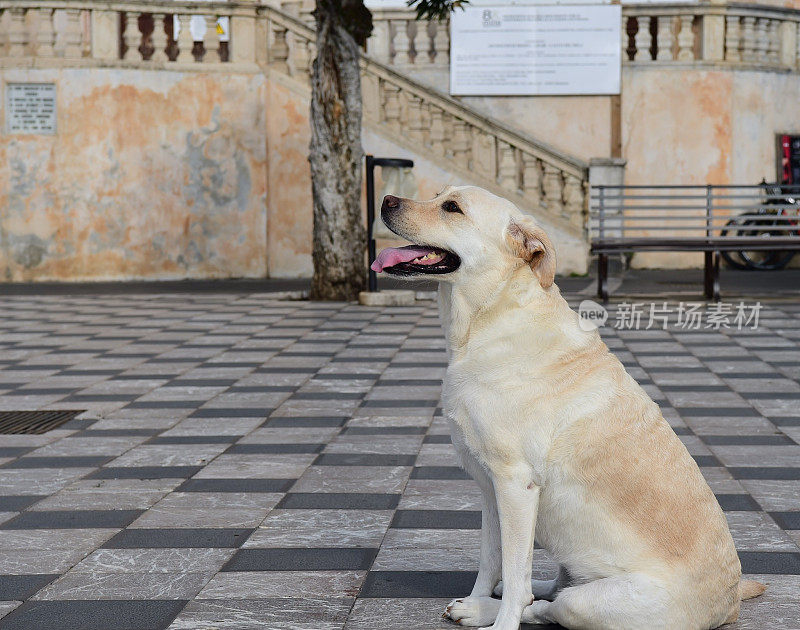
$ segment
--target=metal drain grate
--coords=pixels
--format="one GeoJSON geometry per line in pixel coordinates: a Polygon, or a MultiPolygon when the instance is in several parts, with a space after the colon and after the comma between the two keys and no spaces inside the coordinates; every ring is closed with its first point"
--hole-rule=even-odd
{"type": "Polygon", "coordinates": [[[78,415],[84,412],[84,410],[45,410],[43,411],[0,411],[0,434],[41,434],[58,427],[73,419],[78,415]]]}

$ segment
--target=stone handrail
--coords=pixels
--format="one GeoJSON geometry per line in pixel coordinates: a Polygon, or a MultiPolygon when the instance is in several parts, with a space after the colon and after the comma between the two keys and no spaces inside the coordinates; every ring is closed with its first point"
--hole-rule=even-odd
{"type": "MultiPolygon", "coordinates": [[[[436,162],[446,161],[449,169],[463,174],[467,181],[472,181],[511,199],[528,211],[547,214],[548,218],[573,232],[584,229],[586,206],[587,164],[510,129],[503,124],[478,114],[458,101],[413,81],[366,55],[361,59],[364,114],[366,122],[376,124],[397,143],[423,155],[427,154],[436,162]]],[[[304,82],[309,80],[315,37],[314,31],[301,20],[271,7],[261,7],[259,11],[268,19],[268,65],[304,82]]]]}

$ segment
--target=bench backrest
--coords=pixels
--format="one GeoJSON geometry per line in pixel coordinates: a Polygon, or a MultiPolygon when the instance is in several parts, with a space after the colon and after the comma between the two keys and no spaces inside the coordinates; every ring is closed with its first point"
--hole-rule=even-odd
{"type": "Polygon", "coordinates": [[[592,188],[588,228],[592,242],[603,242],[630,239],[694,239],[699,238],[738,239],[767,231],[774,237],[800,239],[800,186],[787,186],[763,184],[750,186],[597,186],[592,188]]]}

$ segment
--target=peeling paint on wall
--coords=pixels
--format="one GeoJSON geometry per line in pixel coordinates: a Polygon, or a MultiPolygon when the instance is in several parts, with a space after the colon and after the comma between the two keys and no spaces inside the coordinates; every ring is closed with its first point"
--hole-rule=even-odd
{"type": "Polygon", "coordinates": [[[0,160],[9,166],[0,170],[0,277],[6,281],[263,277],[266,273],[266,167],[265,78],[259,74],[190,73],[112,69],[4,69],[0,74],[5,81],[47,81],[57,83],[58,134],[54,136],[0,136],[0,160]]]}

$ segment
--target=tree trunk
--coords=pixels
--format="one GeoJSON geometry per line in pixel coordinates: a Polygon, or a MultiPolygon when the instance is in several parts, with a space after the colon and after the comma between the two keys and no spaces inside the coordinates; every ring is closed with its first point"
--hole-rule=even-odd
{"type": "Polygon", "coordinates": [[[331,300],[354,300],[365,287],[366,275],[365,257],[366,235],[361,212],[362,170],[361,120],[362,111],[358,44],[345,25],[341,0],[317,0],[315,14],[317,37],[317,55],[313,65],[310,121],[311,127],[310,160],[314,209],[312,299],[331,300]]]}

